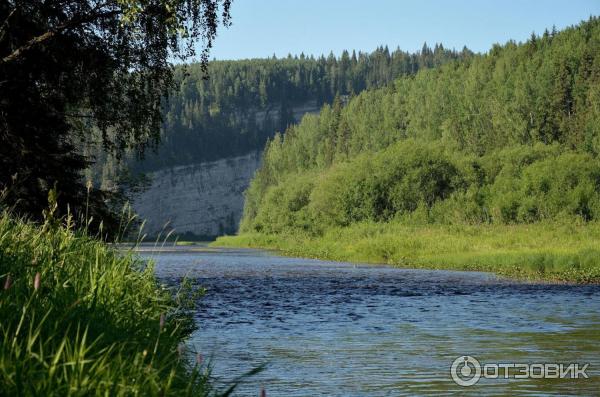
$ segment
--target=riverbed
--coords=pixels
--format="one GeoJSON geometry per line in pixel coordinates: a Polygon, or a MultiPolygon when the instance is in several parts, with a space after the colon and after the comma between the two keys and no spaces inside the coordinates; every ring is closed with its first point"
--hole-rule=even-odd
{"type": "Polygon", "coordinates": [[[156,275],[167,284],[177,284],[185,275],[208,290],[199,302],[195,318],[199,328],[188,342],[213,364],[213,374],[221,385],[262,364],[267,364],[263,371],[241,383],[235,395],[257,396],[262,386],[269,396],[365,396],[440,395],[453,392],[476,395],[520,394],[531,395],[600,394],[600,286],[586,286],[524,283],[503,279],[488,273],[416,270],[285,257],[259,250],[237,249],[218,249],[191,246],[170,248],[162,251],[146,250],[141,254],[156,261],[156,275]],[[481,379],[472,387],[459,386],[451,378],[450,369],[454,359],[470,355],[481,363],[526,363],[589,364],[586,371],[589,379],[504,379],[481,379]]]}

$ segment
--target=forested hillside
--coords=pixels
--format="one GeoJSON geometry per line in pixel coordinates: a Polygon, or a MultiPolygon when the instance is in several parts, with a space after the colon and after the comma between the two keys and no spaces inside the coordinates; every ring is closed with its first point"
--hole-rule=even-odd
{"type": "Polygon", "coordinates": [[[319,107],[326,103],[331,103],[336,94],[351,95],[369,88],[385,86],[399,76],[413,74],[421,69],[437,66],[457,58],[468,57],[472,54],[465,48],[461,53],[445,49],[440,44],[431,49],[425,44],[421,52],[410,54],[399,49],[390,52],[387,47],[382,47],[369,54],[344,51],[338,58],[331,54],[327,57],[289,56],[283,59],[276,58],[235,61],[215,61],[210,63],[206,80],[198,64],[178,69],[179,90],[173,93],[166,107],[163,140],[157,156],[152,156],[143,164],[148,167],[212,160],[224,157],[246,153],[251,150],[262,148],[267,138],[273,136],[276,131],[284,131],[289,125],[298,121],[294,114],[294,108],[305,106],[319,107]],[[152,164],[151,158],[157,161],[157,165],[152,164]]]}
{"type": "Polygon", "coordinates": [[[345,104],[339,99],[323,107],[319,115],[309,115],[269,141],[265,149],[263,163],[247,192],[241,231],[267,233],[300,232],[318,236],[331,227],[345,227],[358,222],[372,221],[379,222],[463,224],[512,224],[564,219],[588,222],[600,218],[600,19],[593,17],[577,26],[533,36],[525,43],[510,42],[494,46],[488,53],[462,59],[400,78],[388,87],[362,92],[345,104]]]}
{"type": "MultiPolygon", "coordinates": [[[[459,51],[449,50],[438,44],[431,48],[425,44],[420,52],[411,54],[398,49],[391,51],[386,47],[381,47],[370,53],[344,51],[338,58],[332,54],[327,57],[290,56],[280,59],[275,58],[234,61],[213,61],[208,64],[208,75],[204,74],[200,64],[178,66],[175,71],[176,88],[165,103],[164,120],[160,144],[155,152],[147,151],[143,161],[136,161],[132,155],[124,167],[133,170],[147,172],[179,165],[184,165],[239,155],[262,148],[268,138],[299,120],[305,109],[315,111],[325,103],[331,103],[336,95],[350,96],[366,89],[385,86],[399,76],[415,74],[419,69],[435,67],[456,59],[466,59],[473,55],[466,47],[459,51]]],[[[106,159],[99,153],[100,163],[95,172],[103,175],[104,180],[115,179],[115,169],[119,166],[113,157],[106,159]]]]}

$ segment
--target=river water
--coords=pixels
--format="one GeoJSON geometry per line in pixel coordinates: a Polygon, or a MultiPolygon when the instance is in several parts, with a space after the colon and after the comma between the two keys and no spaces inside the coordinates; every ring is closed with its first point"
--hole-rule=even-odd
{"type": "Polygon", "coordinates": [[[454,392],[464,395],[563,395],[567,394],[600,395],[600,286],[578,286],[516,283],[485,273],[415,270],[283,257],[259,250],[195,248],[176,247],[162,252],[141,253],[155,261],[157,276],[167,283],[178,283],[185,275],[208,290],[200,301],[195,317],[199,327],[189,343],[206,357],[212,357],[213,373],[221,385],[261,364],[267,364],[263,371],[241,383],[235,395],[257,396],[262,386],[269,396],[365,396],[442,395],[454,392]],[[586,373],[590,379],[502,379],[482,379],[474,386],[462,387],[452,381],[449,368],[457,357],[467,355],[483,363],[589,363],[586,373]]]}

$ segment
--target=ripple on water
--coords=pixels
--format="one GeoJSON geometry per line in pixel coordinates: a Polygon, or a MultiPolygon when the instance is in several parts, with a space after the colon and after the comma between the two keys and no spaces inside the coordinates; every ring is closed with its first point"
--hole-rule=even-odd
{"type": "Polygon", "coordinates": [[[200,327],[190,342],[199,350],[214,357],[214,373],[224,383],[260,364],[268,363],[267,369],[239,387],[240,395],[256,395],[260,385],[264,385],[271,396],[329,395],[334,396],[386,396],[466,392],[451,382],[448,369],[458,355],[472,355],[484,362],[591,362],[591,380],[527,381],[483,380],[468,391],[474,394],[531,394],[540,395],[567,394],[576,388],[578,393],[593,394],[599,390],[600,348],[600,287],[515,283],[484,273],[415,270],[280,257],[256,250],[223,250],[196,252],[177,249],[172,252],[150,255],[156,262],[156,274],[167,283],[177,283],[186,275],[207,289],[207,295],[199,301],[199,309],[195,317],[200,327]]]}

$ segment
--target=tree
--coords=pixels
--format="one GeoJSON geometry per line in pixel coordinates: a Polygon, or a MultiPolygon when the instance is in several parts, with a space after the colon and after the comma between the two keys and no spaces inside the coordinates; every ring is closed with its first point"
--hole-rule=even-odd
{"type": "Polygon", "coordinates": [[[89,213],[113,225],[115,218],[106,202],[111,194],[86,185],[81,172],[93,159],[81,155],[84,144],[97,142],[118,158],[127,150],[134,149],[140,156],[146,147],[157,143],[161,124],[161,105],[173,81],[172,60],[182,60],[197,56],[196,42],[202,41],[199,58],[205,66],[219,23],[230,24],[230,0],[10,0],[0,3],[0,188],[4,192],[4,203],[19,213],[37,220],[42,216],[49,190],[55,187],[59,192],[60,211],[64,214],[68,206],[77,217],[87,211],[86,202],[90,204],[89,213]]]}

